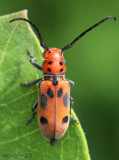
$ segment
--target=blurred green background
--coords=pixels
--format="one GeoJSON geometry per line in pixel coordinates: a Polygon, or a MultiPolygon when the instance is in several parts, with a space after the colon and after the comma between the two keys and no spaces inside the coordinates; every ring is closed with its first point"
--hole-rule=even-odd
{"type": "Polygon", "coordinates": [[[119,148],[118,146],[119,142],[119,71],[119,23],[118,19],[119,15],[119,0],[99,0],[101,1],[93,0],[88,1],[74,0],[75,1],[69,0],[62,0],[58,1],[54,0],[11,0],[0,0],[0,15],[4,15],[25,9],[28,9],[28,15],[29,19],[35,23],[39,28],[42,34],[43,39],[47,46],[52,47],[56,47],[61,48],[69,43],[77,36],[86,29],[97,22],[106,17],[111,15],[115,15],[118,20],[114,22],[112,18],[90,32],[79,41],[70,49],[64,52],[64,56],[66,60],[67,69],[66,76],[69,79],[75,81],[75,86],[71,90],[71,94],[74,98],[74,109],[78,116],[84,130],[88,142],[90,154],[92,159],[97,160],[118,160],[119,158],[118,152],[119,148]]]}

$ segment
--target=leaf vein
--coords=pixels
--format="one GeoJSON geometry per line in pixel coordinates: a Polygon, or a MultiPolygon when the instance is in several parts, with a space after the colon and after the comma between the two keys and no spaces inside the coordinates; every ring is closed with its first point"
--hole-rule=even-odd
{"type": "Polygon", "coordinates": [[[33,130],[32,132],[27,132],[29,133],[24,134],[21,136],[15,138],[8,141],[3,141],[5,142],[0,143],[0,145],[11,143],[15,141],[18,141],[20,139],[25,138],[25,137],[33,134],[39,131],[39,129],[35,129],[37,130],[33,130]]]}
{"type": "Polygon", "coordinates": [[[0,66],[1,66],[3,62],[6,55],[6,52],[11,39],[14,32],[16,28],[17,24],[16,24],[11,32],[11,34],[9,36],[8,40],[7,40],[5,48],[3,52],[2,53],[2,57],[0,62],[0,66]]]}
{"type": "Polygon", "coordinates": [[[22,98],[23,97],[24,97],[33,93],[37,91],[37,89],[33,90],[33,91],[26,94],[23,94],[16,98],[12,100],[5,104],[1,104],[0,108],[4,107],[2,106],[7,106],[7,105],[12,103],[22,98]]]}

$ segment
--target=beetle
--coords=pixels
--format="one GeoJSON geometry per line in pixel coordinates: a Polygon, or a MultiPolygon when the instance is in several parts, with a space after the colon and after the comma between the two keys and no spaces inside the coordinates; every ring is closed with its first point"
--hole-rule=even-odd
{"type": "Polygon", "coordinates": [[[38,34],[41,46],[44,48],[43,56],[45,60],[44,61],[41,67],[37,62],[36,64],[36,60],[33,56],[32,54],[28,49],[27,51],[28,55],[30,58],[30,63],[35,67],[43,72],[44,78],[41,78],[28,83],[24,82],[21,86],[31,86],[39,82],[39,97],[38,101],[34,104],[32,110],[33,114],[31,118],[28,120],[27,124],[30,124],[34,118],[37,112],[34,110],[38,107],[38,122],[40,129],[41,133],[44,137],[46,140],[50,142],[52,146],[55,146],[58,140],[59,139],[64,135],[67,129],[69,124],[70,118],[75,122],[79,122],[77,120],[73,118],[70,114],[71,109],[73,105],[73,99],[70,95],[70,86],[74,86],[74,82],[65,78],[65,74],[66,68],[63,56],[63,52],[68,49],[72,47],[76,41],[77,41],[87,33],[99,25],[107,20],[112,18],[116,21],[116,16],[108,16],[86,30],[73,40],[72,42],[61,49],[57,48],[48,48],[43,41],[41,34],[38,28],[32,22],[27,19],[23,18],[19,18],[13,19],[9,22],[11,22],[19,20],[25,21],[32,25],[36,30],[38,34]]]}

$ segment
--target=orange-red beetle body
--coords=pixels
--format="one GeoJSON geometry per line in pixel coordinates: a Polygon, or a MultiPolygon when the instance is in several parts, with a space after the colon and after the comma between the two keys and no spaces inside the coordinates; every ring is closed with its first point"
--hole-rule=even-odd
{"type": "Polygon", "coordinates": [[[68,127],[70,116],[70,87],[68,82],[62,78],[61,77],[59,81],[58,79],[58,83],[57,85],[53,85],[51,80],[47,79],[42,81],[41,82],[39,90],[39,94],[38,111],[38,121],[41,132],[44,137],[48,140],[52,139],[53,138],[58,139],[62,137],[66,131],[68,127]]]}
{"type": "Polygon", "coordinates": [[[34,105],[32,109],[33,114],[31,118],[27,123],[27,124],[31,123],[34,118],[36,114],[35,110],[38,105],[38,122],[42,135],[54,146],[59,138],[61,138],[65,133],[68,127],[70,118],[75,122],[78,122],[70,115],[70,111],[73,104],[73,99],[70,95],[70,86],[74,86],[74,82],[65,79],[64,74],[66,70],[66,68],[63,57],[63,51],[68,49],[72,47],[74,43],[80,39],[82,37],[88,32],[110,18],[114,18],[115,21],[116,19],[117,18],[113,16],[109,16],[102,20],[97,23],[85,31],[77,37],[69,44],[62,49],[54,48],[48,48],[43,42],[40,32],[36,26],[31,22],[27,19],[23,18],[17,18],[10,21],[11,22],[18,20],[22,20],[27,22],[31,24],[36,30],[38,34],[40,41],[41,45],[45,50],[43,54],[44,59],[45,59],[42,65],[41,67],[40,65],[35,62],[36,60],[28,50],[27,52],[31,59],[30,60],[31,64],[41,71],[43,71],[44,77],[44,79],[38,79],[33,81],[29,83],[24,83],[21,85],[26,86],[30,86],[39,82],[39,98],[37,102],[34,105]]]}
{"type": "Polygon", "coordinates": [[[43,55],[43,56],[45,60],[43,63],[42,67],[42,71],[45,73],[60,74],[65,72],[66,71],[66,67],[65,66],[63,57],[62,50],[57,48],[50,48],[44,52],[43,55]]]}
{"type": "Polygon", "coordinates": [[[42,66],[42,70],[44,73],[44,80],[41,80],[39,86],[39,92],[38,111],[38,121],[40,130],[42,134],[51,144],[55,145],[58,139],[62,137],[66,131],[68,127],[70,118],[70,88],[69,81],[65,80],[63,75],[66,70],[66,69],[63,58],[63,54],[61,49],[54,48],[50,48],[44,52],[43,55],[44,59],[45,59],[42,66]]]}

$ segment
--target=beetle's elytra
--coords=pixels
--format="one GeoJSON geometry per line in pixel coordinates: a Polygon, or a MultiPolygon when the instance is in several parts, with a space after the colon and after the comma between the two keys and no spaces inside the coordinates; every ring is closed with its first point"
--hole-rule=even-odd
{"type": "Polygon", "coordinates": [[[17,18],[10,21],[11,22],[18,20],[22,20],[27,22],[31,24],[36,30],[38,34],[40,41],[41,46],[45,49],[43,54],[42,54],[45,60],[41,66],[35,62],[36,60],[28,50],[27,51],[28,54],[30,58],[30,62],[33,66],[42,71],[43,71],[44,77],[33,81],[29,83],[24,83],[21,85],[26,86],[30,86],[35,84],[39,82],[39,98],[37,102],[34,105],[32,109],[33,114],[31,118],[28,120],[27,124],[30,124],[34,118],[36,114],[35,110],[38,105],[38,122],[40,129],[41,133],[51,144],[51,145],[55,146],[58,140],[59,139],[64,135],[67,129],[69,124],[70,118],[75,122],[78,122],[70,115],[70,111],[73,104],[73,99],[70,95],[70,86],[74,86],[74,82],[70,80],[65,79],[65,75],[64,74],[66,70],[66,67],[64,62],[63,53],[66,50],[72,47],[76,41],[77,41],[87,33],[99,25],[107,20],[112,18],[116,21],[116,17],[112,16],[108,16],[94,25],[92,26],[77,37],[72,42],[61,49],[55,48],[48,48],[44,43],[41,36],[40,32],[36,26],[31,22],[27,19],[23,18],[17,18]]]}

